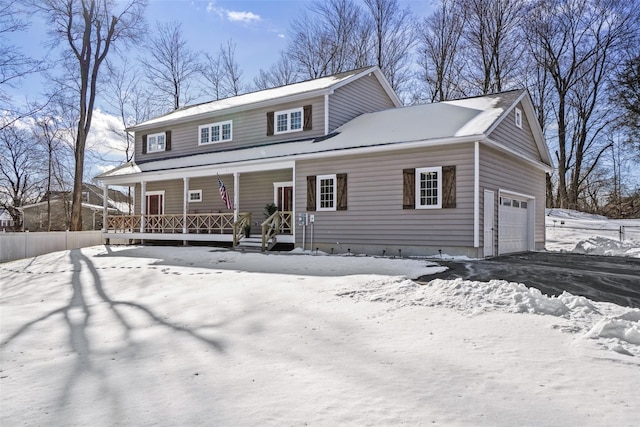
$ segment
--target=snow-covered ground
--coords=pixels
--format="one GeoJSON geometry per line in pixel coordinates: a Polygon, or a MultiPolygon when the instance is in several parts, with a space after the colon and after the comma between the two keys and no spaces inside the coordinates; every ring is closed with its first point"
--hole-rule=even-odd
{"type": "Polygon", "coordinates": [[[640,219],[616,220],[597,215],[565,209],[546,209],[546,249],[552,251],[560,251],[599,255],[609,255],[635,257],[640,257],[640,219]]]}
{"type": "MultiPolygon", "coordinates": [[[[496,280],[485,282],[435,280],[423,286],[410,280],[443,269],[429,260],[293,254],[245,254],[203,247],[132,247],[93,247],[0,264],[0,426],[219,425],[223,426],[288,425],[442,425],[491,426],[534,425],[637,426],[640,412],[640,310],[568,295],[549,297],[523,285],[496,280]]],[[[572,231],[573,243],[563,242],[556,229],[550,249],[571,250],[588,235],[572,231]]]]}

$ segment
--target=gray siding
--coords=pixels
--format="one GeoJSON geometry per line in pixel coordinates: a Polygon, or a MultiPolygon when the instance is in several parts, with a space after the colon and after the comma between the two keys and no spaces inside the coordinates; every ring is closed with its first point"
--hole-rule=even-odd
{"type": "Polygon", "coordinates": [[[329,95],[329,132],[331,132],[348,121],[362,114],[392,108],[395,106],[376,78],[373,76],[365,76],[349,84],[337,89],[333,94],[329,95]]]}
{"type": "MultiPolygon", "coordinates": [[[[545,241],[545,172],[513,157],[481,144],[480,155],[480,247],[483,247],[483,220],[484,215],[483,206],[484,189],[493,190],[497,199],[499,189],[535,196],[535,233],[534,240],[537,248],[542,249],[545,241]]],[[[498,202],[496,198],[494,217],[494,229],[498,231],[498,202]]],[[[494,243],[495,253],[497,253],[497,232],[494,243]]]]}
{"type": "Polygon", "coordinates": [[[196,154],[223,151],[261,144],[290,140],[313,138],[324,134],[324,97],[317,97],[307,100],[282,104],[273,107],[263,108],[231,114],[223,114],[200,120],[177,124],[169,127],[160,127],[156,129],[136,132],[135,139],[135,159],[139,162],[196,154]],[[305,106],[312,105],[312,130],[267,136],[267,112],[286,110],[305,106]],[[232,120],[232,141],[199,145],[198,126],[232,120]],[[163,132],[170,130],[172,134],[171,151],[162,152],[142,154],[142,135],[163,132]]]}
{"type": "MultiPolygon", "coordinates": [[[[301,162],[296,163],[296,212],[306,211],[306,176],[347,172],[348,209],[344,211],[326,212],[312,212],[315,217],[314,232],[314,247],[341,252],[360,247],[378,250],[385,250],[387,254],[396,254],[399,248],[412,248],[413,253],[437,253],[438,248],[445,250],[452,247],[473,248],[473,144],[462,144],[457,146],[345,157],[301,162]],[[456,165],[456,209],[403,209],[403,168],[456,165]]],[[[296,234],[296,245],[302,244],[302,229],[298,226],[296,234]]],[[[403,254],[410,255],[412,251],[404,251],[403,254]]],[[[307,235],[307,243],[311,235],[307,235]]]]}
{"type": "Polygon", "coordinates": [[[240,199],[239,210],[242,212],[251,212],[253,226],[252,233],[258,233],[260,229],[260,225],[266,218],[264,217],[265,205],[274,202],[274,182],[281,182],[292,181],[292,170],[281,170],[275,171],[240,174],[240,199]]]}
{"type": "MultiPolygon", "coordinates": [[[[274,202],[274,182],[285,182],[293,180],[291,170],[281,170],[275,171],[240,174],[240,191],[239,212],[252,212],[252,223],[260,225],[264,219],[265,204],[274,202]]],[[[189,190],[202,190],[203,202],[188,203],[188,213],[228,213],[233,211],[227,209],[221,199],[218,188],[217,176],[190,178],[189,183],[189,190]]],[[[183,210],[183,180],[171,180],[169,181],[149,182],[146,187],[147,192],[165,190],[165,214],[181,214],[183,210]]],[[[232,201],[235,193],[233,175],[223,175],[221,177],[232,201]]],[[[135,212],[139,215],[141,208],[140,201],[140,185],[136,185],[136,201],[135,212]]]]}
{"type": "Polygon", "coordinates": [[[515,108],[510,112],[489,136],[493,140],[513,149],[517,152],[535,160],[541,161],[541,156],[533,138],[533,133],[530,125],[525,115],[521,103],[516,106],[523,112],[522,117],[522,130],[515,125],[515,108]]]}

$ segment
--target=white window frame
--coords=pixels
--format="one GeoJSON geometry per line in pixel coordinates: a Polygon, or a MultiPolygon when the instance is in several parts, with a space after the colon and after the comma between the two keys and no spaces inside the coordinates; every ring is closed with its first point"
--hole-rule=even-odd
{"type": "Polygon", "coordinates": [[[416,168],[415,173],[415,209],[442,209],[442,167],[427,167],[425,168],[416,168]],[[433,173],[433,172],[437,173],[437,184],[436,188],[437,192],[437,204],[421,204],[421,175],[424,174],[433,173]]]}
{"type": "Polygon", "coordinates": [[[302,107],[298,108],[292,109],[289,110],[277,111],[274,114],[274,134],[281,134],[302,131],[304,127],[304,112],[302,107]],[[299,111],[301,118],[300,127],[296,129],[291,129],[291,115],[299,111]],[[287,125],[286,130],[278,131],[278,117],[283,115],[287,115],[287,125]]]}
{"type": "Polygon", "coordinates": [[[522,129],[522,110],[518,109],[520,108],[515,108],[515,124],[518,128],[522,129]]]}
{"type": "Polygon", "coordinates": [[[148,134],[147,137],[147,153],[159,152],[163,152],[166,151],[166,132],[160,132],[162,133],[148,134]],[[162,149],[158,148],[157,137],[162,136],[164,141],[163,140],[162,149]],[[153,145],[157,148],[153,149],[152,150],[152,139],[153,141],[153,145]]]}
{"type": "Polygon", "coordinates": [[[188,199],[187,199],[189,203],[193,203],[202,202],[202,191],[201,189],[199,190],[189,190],[188,193],[188,199]],[[192,195],[198,195],[197,199],[192,199],[192,195]]]}
{"type": "Polygon", "coordinates": [[[330,175],[320,175],[316,176],[316,211],[336,211],[337,203],[337,174],[332,174],[330,175]],[[322,180],[332,180],[333,184],[332,205],[331,207],[322,207],[321,190],[322,189],[321,184],[322,180]]]}
{"type": "Polygon", "coordinates": [[[233,137],[233,129],[232,120],[225,121],[219,122],[198,126],[198,145],[206,145],[219,143],[232,141],[233,137]],[[224,139],[223,132],[223,125],[229,125],[229,138],[224,139]],[[202,136],[202,129],[208,129],[208,136],[207,141],[203,141],[202,136]],[[217,128],[219,137],[218,141],[213,141],[214,128],[217,128]]]}

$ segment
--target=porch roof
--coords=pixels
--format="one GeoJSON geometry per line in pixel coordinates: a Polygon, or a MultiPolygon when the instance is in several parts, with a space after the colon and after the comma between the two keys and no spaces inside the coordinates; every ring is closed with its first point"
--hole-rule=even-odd
{"type": "Polygon", "coordinates": [[[341,155],[358,152],[362,149],[398,149],[424,145],[475,141],[484,139],[486,135],[495,125],[515,104],[521,100],[525,92],[520,90],[485,96],[460,100],[390,109],[361,115],[338,128],[335,133],[319,138],[279,143],[258,145],[251,147],[181,157],[136,164],[132,162],[98,176],[97,179],[109,181],[112,179],[152,174],[157,172],[203,166],[227,167],[231,165],[254,161],[271,161],[292,160],[313,156],[324,156],[341,155]]]}

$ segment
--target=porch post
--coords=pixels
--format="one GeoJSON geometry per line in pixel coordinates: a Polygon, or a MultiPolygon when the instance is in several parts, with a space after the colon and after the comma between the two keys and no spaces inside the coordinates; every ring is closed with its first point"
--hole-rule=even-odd
{"type": "Polygon", "coordinates": [[[234,179],[234,222],[238,222],[239,206],[239,173],[235,171],[233,175],[234,179]]]}
{"type": "Polygon", "coordinates": [[[183,233],[186,234],[187,232],[187,221],[188,201],[189,181],[189,177],[183,177],[183,233]]]}
{"type": "Polygon", "coordinates": [[[104,183],[103,190],[103,216],[102,233],[106,232],[107,228],[108,203],[108,184],[104,183]]]}
{"type": "Polygon", "coordinates": [[[146,181],[142,181],[141,184],[141,219],[140,232],[143,233],[145,229],[145,225],[146,205],[146,181]]]}

